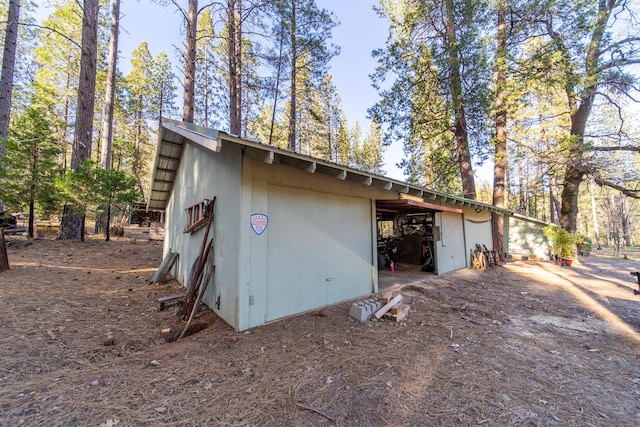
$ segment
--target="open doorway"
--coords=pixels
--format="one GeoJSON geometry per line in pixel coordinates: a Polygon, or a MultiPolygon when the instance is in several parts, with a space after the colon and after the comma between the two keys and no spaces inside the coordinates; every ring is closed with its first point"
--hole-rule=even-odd
{"type": "Polygon", "coordinates": [[[378,268],[392,271],[401,269],[406,270],[428,272],[437,274],[437,264],[434,243],[437,230],[434,224],[436,210],[429,208],[426,203],[412,202],[401,199],[395,200],[379,200],[376,204],[378,263],[378,268]]]}

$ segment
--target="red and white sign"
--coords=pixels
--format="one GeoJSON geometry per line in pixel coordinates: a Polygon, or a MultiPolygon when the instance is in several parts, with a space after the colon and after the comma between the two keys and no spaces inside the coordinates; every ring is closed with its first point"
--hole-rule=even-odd
{"type": "Polygon", "coordinates": [[[250,217],[250,223],[253,230],[257,235],[261,235],[266,229],[268,224],[268,216],[264,214],[252,214],[250,217]]]}

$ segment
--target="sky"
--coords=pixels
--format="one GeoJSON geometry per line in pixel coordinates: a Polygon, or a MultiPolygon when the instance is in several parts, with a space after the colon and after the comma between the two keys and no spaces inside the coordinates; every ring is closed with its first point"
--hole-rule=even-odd
{"type": "MultiPolygon", "coordinates": [[[[358,121],[364,135],[368,129],[370,122],[367,118],[367,109],[380,100],[377,91],[372,87],[369,75],[375,71],[376,63],[371,54],[374,49],[383,47],[388,33],[388,24],[373,11],[373,5],[378,4],[378,0],[316,0],[318,6],[334,13],[340,23],[332,32],[332,43],[340,46],[341,51],[339,55],[331,59],[329,71],[342,99],[342,105],[350,127],[358,121]]],[[[131,52],[144,40],[148,43],[150,52],[154,57],[163,50],[174,64],[178,64],[177,47],[181,47],[184,39],[182,28],[182,18],[173,6],[163,7],[148,0],[121,0],[121,28],[119,47],[118,69],[127,74],[131,52]]],[[[402,173],[395,165],[402,159],[402,147],[397,143],[386,149],[384,169],[387,176],[404,181],[402,173]]],[[[35,16],[38,21],[44,20],[51,11],[42,5],[35,16]]]]}

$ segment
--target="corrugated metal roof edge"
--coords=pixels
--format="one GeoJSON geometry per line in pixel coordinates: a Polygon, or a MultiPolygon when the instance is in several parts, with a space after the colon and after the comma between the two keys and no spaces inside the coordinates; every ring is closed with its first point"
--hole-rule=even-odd
{"type": "MultiPolygon", "coordinates": [[[[158,134],[158,145],[162,143],[162,139],[165,131],[177,133],[196,144],[212,151],[218,151],[223,140],[254,150],[270,153],[263,160],[268,163],[275,162],[275,154],[286,159],[303,162],[307,170],[315,173],[318,164],[329,170],[333,170],[338,178],[343,180],[350,176],[360,177],[362,182],[366,182],[372,186],[375,181],[380,186],[389,189],[394,189],[399,192],[461,206],[466,206],[476,209],[502,213],[508,215],[518,215],[515,211],[470,199],[430,189],[380,175],[366,172],[281,148],[279,147],[245,139],[219,130],[204,127],[193,124],[162,117],[158,134]],[[199,142],[203,138],[217,142],[213,149],[199,142]],[[188,136],[198,136],[192,139],[188,136]]],[[[158,150],[157,148],[151,184],[151,188],[156,177],[156,166],[158,162],[158,150]]],[[[533,219],[524,216],[523,219],[533,219]]]]}

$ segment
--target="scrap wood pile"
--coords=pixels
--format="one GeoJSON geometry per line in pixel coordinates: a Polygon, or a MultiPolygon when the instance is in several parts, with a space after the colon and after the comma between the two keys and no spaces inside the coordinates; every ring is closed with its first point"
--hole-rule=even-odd
{"type": "Polygon", "coordinates": [[[27,231],[26,227],[17,225],[17,219],[15,215],[9,215],[5,212],[0,212],[0,227],[5,235],[26,235],[27,231]]]}
{"type": "Polygon", "coordinates": [[[362,322],[371,319],[383,319],[395,322],[400,322],[406,319],[410,310],[410,306],[406,305],[402,302],[403,297],[400,293],[394,296],[391,294],[386,294],[380,297],[369,299],[352,304],[350,308],[349,316],[362,322]]]}
{"type": "Polygon", "coordinates": [[[5,235],[26,235],[27,231],[27,227],[17,225],[15,221],[15,217],[12,217],[14,221],[10,221],[4,220],[0,221],[0,227],[5,235]]]}
{"type": "MultiPolygon", "coordinates": [[[[205,233],[195,265],[190,278],[184,298],[184,302],[176,312],[179,318],[186,321],[181,333],[176,337],[172,328],[166,328],[162,330],[163,334],[168,336],[169,341],[179,340],[188,334],[192,334],[202,329],[202,326],[196,325],[190,329],[193,320],[197,312],[208,284],[215,270],[213,263],[213,239],[209,240],[209,236],[214,220],[214,212],[216,197],[214,197],[212,201],[205,206],[203,227],[205,227],[205,233]]],[[[162,310],[163,304],[167,299],[175,299],[176,295],[171,296],[158,299],[162,310]]]]}

